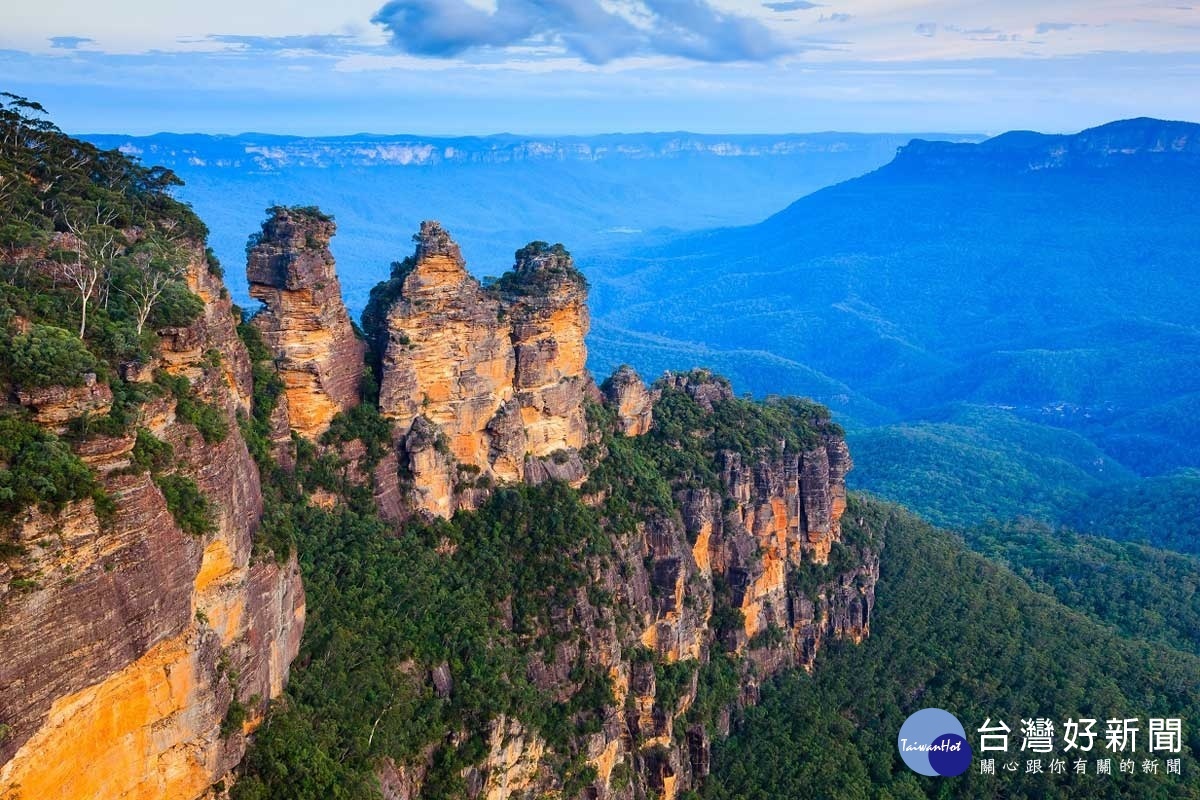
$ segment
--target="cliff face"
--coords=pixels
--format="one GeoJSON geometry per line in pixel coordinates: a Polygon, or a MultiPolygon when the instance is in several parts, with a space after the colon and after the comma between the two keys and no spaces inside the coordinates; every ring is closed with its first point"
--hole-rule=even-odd
{"type": "MultiPolygon", "coordinates": [[[[666,800],[698,785],[708,771],[710,737],[726,732],[739,706],[755,702],[762,682],[785,668],[811,668],[821,646],[833,637],[858,641],[869,633],[879,550],[873,542],[843,543],[841,520],[846,508],[845,475],[852,465],[842,434],[816,405],[775,409],[735,398],[728,382],[704,371],[668,375],[649,389],[632,369],[622,367],[598,391],[586,373],[586,285],[562,247],[535,243],[517,252],[515,268],[487,287],[468,274],[458,247],[437,223],[426,222],[416,237],[416,249],[373,294],[363,325],[380,361],[379,413],[391,427],[386,454],[367,470],[358,449],[342,447],[337,454],[356,463],[354,483],[371,483],[382,514],[397,521],[416,511],[444,517],[485,504],[497,483],[536,482],[555,477],[577,482],[604,464],[611,450],[633,448],[656,463],[670,507],[638,508],[632,531],[605,517],[610,557],[590,564],[587,584],[572,589],[537,637],[557,644],[529,655],[528,676],[538,691],[566,705],[582,687],[580,674],[605,675],[613,696],[599,726],[569,743],[570,753],[557,751],[525,721],[507,715],[490,720],[483,756],[461,770],[467,797],[494,800],[535,795],[580,796],[564,787],[561,762],[571,756],[596,770],[585,796],[629,800],[654,794],[666,800]],[[706,695],[702,672],[732,669],[736,692],[718,702],[706,695]],[[587,402],[603,403],[610,422],[588,421],[587,402]],[[720,707],[715,719],[698,719],[693,706],[720,707]],[[685,469],[663,454],[684,452],[685,469]]],[[[376,772],[388,800],[416,800],[442,748],[458,749],[466,733],[429,746],[413,763],[380,762],[376,772]]],[[[607,499],[624,480],[649,481],[647,474],[606,475],[583,483],[581,490],[604,518],[607,499]]],[[[440,698],[454,693],[454,675],[444,664],[428,671],[430,689],[440,698]]]]}
{"type": "Polygon", "coordinates": [[[292,429],[311,440],[323,433],[336,413],[357,406],[365,345],[357,338],[344,305],[329,243],[335,229],[333,221],[315,209],[292,209],[276,207],[248,248],[247,276],[251,296],[265,303],[263,310],[253,318],[266,343],[276,355],[278,372],[285,385],[287,418],[292,429]]]}
{"type": "MultiPolygon", "coordinates": [[[[227,292],[206,266],[202,248],[192,247],[186,277],[189,289],[205,301],[204,311],[191,326],[161,331],[160,365],[172,376],[189,378],[194,397],[216,410],[228,433],[210,442],[176,412],[178,401],[169,393],[146,402],[139,410],[139,426],[174,449],[173,474],[191,479],[211,505],[211,531],[200,536],[182,531],[151,475],[130,467],[136,434],[94,435],[74,443],[75,452],[93,469],[115,508],[100,514],[91,499],[72,503],[57,514],[30,508],[15,521],[15,555],[0,565],[0,658],[0,782],[5,800],[56,798],[196,798],[239,763],[245,748],[245,735],[261,722],[268,700],[281,692],[304,625],[304,595],[295,558],[281,564],[250,557],[262,506],[258,472],[238,431],[234,412],[250,408],[250,371],[246,352],[236,335],[227,292]],[[221,733],[231,708],[245,707],[245,720],[221,733]]],[[[131,377],[150,371],[130,364],[131,377]]]]}
{"type": "Polygon", "coordinates": [[[523,430],[505,423],[513,411],[515,358],[511,342],[511,330],[496,300],[468,273],[458,247],[436,223],[423,223],[416,238],[417,250],[406,273],[400,276],[399,296],[387,313],[388,341],[384,352],[380,385],[380,411],[405,432],[419,416],[433,423],[446,438],[449,451],[459,462],[490,471],[503,480],[520,480],[525,445],[523,430]]]}
{"type": "Polygon", "coordinates": [[[437,222],[425,222],[416,236],[416,254],[397,266],[386,292],[372,293],[380,299],[374,335],[381,362],[379,409],[394,422],[413,477],[413,500],[419,509],[443,516],[478,503],[479,493],[463,489],[466,476],[474,482],[514,482],[558,477],[578,481],[583,473],[576,452],[587,436],[582,401],[592,385],[585,366],[587,328],[586,285],[564,249],[536,243],[518,253],[516,266],[493,287],[484,287],[468,273],[458,247],[437,222]]]}
{"type": "Polygon", "coordinates": [[[606,401],[614,408],[616,415],[617,431],[626,436],[639,436],[648,432],[652,422],[652,413],[654,397],[635,370],[626,365],[621,367],[603,384],[602,388],[606,401]]]}
{"type": "MultiPolygon", "coordinates": [[[[613,696],[599,724],[571,744],[594,775],[585,788],[567,791],[556,767],[564,756],[517,719],[493,719],[483,758],[463,770],[466,797],[496,799],[538,796],[634,800],[652,795],[667,800],[697,787],[708,773],[712,738],[727,733],[740,708],[757,700],[760,684],[785,668],[811,668],[820,646],[834,638],[857,641],[868,635],[878,569],[878,546],[873,541],[843,542],[844,477],[851,464],[839,429],[817,418],[802,446],[743,451],[719,448],[711,454],[716,483],[697,487],[684,477],[672,485],[675,512],[644,510],[631,533],[610,526],[611,557],[592,564],[589,583],[571,591],[541,639],[557,642],[546,654],[530,654],[527,671],[539,691],[565,705],[580,688],[580,675],[593,671],[606,676],[613,696]],[[729,669],[734,693],[716,699],[710,676],[729,669]]],[[[728,383],[707,373],[667,376],[644,394],[662,403],[668,426],[684,425],[683,438],[710,437],[716,442],[734,399],[728,383]]],[[[434,759],[433,747],[414,764],[385,763],[379,774],[387,800],[417,800],[434,759]]],[[[630,374],[605,384],[615,433],[628,425],[616,386],[633,386],[630,374]]],[[[615,486],[606,479],[589,481],[583,488],[601,509],[615,486]]],[[[651,432],[641,450],[649,454],[672,443],[651,432]]],[[[453,691],[450,672],[439,676],[435,670],[430,683],[453,691]]],[[[601,438],[607,447],[625,447],[620,440],[601,438]]]]}
{"type": "Polygon", "coordinates": [[[1043,134],[1030,131],[1012,131],[978,143],[955,143],[940,141],[915,140],[899,149],[894,168],[921,173],[947,172],[969,174],[983,172],[1014,174],[1047,170],[1109,169],[1138,164],[1143,168],[1166,167],[1175,170],[1200,164],[1200,126],[1195,123],[1138,118],[1117,121],[1072,134],[1043,134]]]}
{"type": "MultiPolygon", "coordinates": [[[[632,642],[617,629],[592,644],[613,679],[616,706],[627,709],[622,720],[589,745],[599,776],[595,797],[631,799],[647,788],[667,799],[696,786],[707,773],[711,737],[728,731],[731,706],[708,725],[688,714],[703,693],[699,676],[710,662],[734,655],[739,662],[739,703],[755,703],[760,683],[787,667],[811,668],[819,647],[833,637],[859,641],[868,634],[878,570],[877,545],[843,545],[841,519],[846,507],[844,478],[851,464],[841,431],[829,428],[802,450],[749,454],[719,449],[715,454],[719,487],[675,486],[675,500],[680,516],[651,517],[631,539],[614,538],[617,567],[604,581],[616,598],[636,611],[632,642]],[[683,667],[686,679],[662,686],[663,671],[637,655],[639,643],[662,662],[683,667]],[[625,789],[610,779],[618,763],[633,769],[635,789],[625,789]],[[845,548],[841,567],[829,563],[834,548],[845,548]]],[[[710,375],[668,375],[655,386],[655,396],[685,394],[710,416],[717,404],[732,402],[729,384],[710,375]]],[[[625,427],[619,393],[609,392],[618,427],[625,427]]]]}
{"type": "Polygon", "coordinates": [[[561,245],[548,247],[541,243],[535,243],[517,252],[514,269],[499,281],[502,308],[511,321],[511,337],[515,358],[514,383],[529,454],[541,458],[559,450],[577,449],[584,444],[586,433],[583,402],[590,380],[586,367],[587,354],[585,340],[589,327],[586,283],[561,245]]]}
{"type": "MultiPolygon", "coordinates": [[[[69,208],[19,230],[31,244],[0,262],[12,282],[0,296],[1,367],[0,467],[0,799],[218,797],[236,779],[235,796],[326,796],[368,785],[374,772],[387,798],[438,796],[673,800],[706,777],[711,736],[725,733],[764,679],[788,667],[810,668],[824,641],[867,635],[878,569],[877,542],[858,527],[843,535],[849,453],[826,409],[797,399],[757,403],[735,398],[728,382],[702,371],[665,377],[649,389],[627,368],[597,389],[586,371],[587,285],[563,246],[534,242],[517,252],[513,269],[486,287],[468,274],[457,246],[437,223],[422,224],[415,251],[373,293],[364,321],[381,383],[378,404],[360,404],[362,349],[344,309],[328,245],[334,224],[314,208],[275,209],[248,250],[247,277],[264,311],[239,329],[216,263],[204,253],[202,224],[166,193],[171,178],[106,155],[130,179],[108,223],[78,228],[69,208]],[[288,722],[259,728],[299,652],[306,611],[298,564],[290,545],[300,544],[317,607],[298,683],[288,694],[288,722]],[[62,275],[85,266],[109,283],[87,330],[87,302],[62,275]],[[174,292],[159,308],[137,304],[151,278],[174,292]],[[46,308],[78,308],[78,334],[63,329],[46,308]],[[237,768],[256,729],[262,746],[237,768]]],[[[30,166],[17,172],[28,219],[50,207],[30,166]]],[[[50,133],[58,159],[78,172],[95,154],[50,133]]]]}

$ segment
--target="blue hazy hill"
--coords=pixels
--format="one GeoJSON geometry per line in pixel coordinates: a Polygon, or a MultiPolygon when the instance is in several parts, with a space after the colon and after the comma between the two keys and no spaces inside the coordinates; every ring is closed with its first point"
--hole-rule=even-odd
{"type": "Polygon", "coordinates": [[[872,458],[857,482],[946,521],[962,522],[964,508],[976,519],[1020,511],[1079,520],[1077,505],[1088,497],[1117,498],[1096,487],[1134,474],[1157,475],[1200,464],[1200,268],[1200,124],[1138,119],[1116,122],[1074,135],[1006,134],[981,143],[913,142],[877,171],[804,197],[760,224],[675,236],[606,254],[591,272],[596,289],[594,361],[599,372],[630,358],[647,372],[696,362],[698,353],[733,376],[740,390],[808,394],[834,407],[872,458]],[[1079,447],[1064,456],[1058,431],[1068,432],[1095,447],[1094,461],[1113,462],[1106,472],[1080,471],[1079,447]],[[971,473],[971,503],[951,487],[971,473]],[[955,403],[992,411],[946,414],[955,403]]]}
{"type": "Polygon", "coordinates": [[[410,237],[422,219],[439,219],[460,242],[473,272],[498,275],[511,266],[514,250],[533,240],[563,241],[583,261],[594,250],[641,239],[652,231],[684,231],[759,221],[800,195],[867,172],[891,160],[898,148],[921,134],[819,134],[714,136],[685,133],[614,134],[586,137],[529,137],[510,135],[447,138],[368,134],[315,138],[254,134],[223,136],[166,133],[149,136],[94,135],[82,137],[106,148],[119,148],[149,163],[171,167],[187,182],[179,195],[192,204],[212,230],[211,243],[227,265],[232,292],[245,303],[243,248],[248,235],[257,230],[265,207],[276,204],[318,204],[340,223],[333,245],[344,290],[353,314],[362,311],[370,288],[387,275],[390,263],[410,253],[410,237]]]}

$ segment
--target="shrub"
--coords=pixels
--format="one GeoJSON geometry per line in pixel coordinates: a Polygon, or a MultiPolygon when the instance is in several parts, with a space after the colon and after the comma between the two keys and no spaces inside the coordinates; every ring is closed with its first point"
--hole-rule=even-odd
{"type": "Polygon", "coordinates": [[[176,399],[176,417],[195,426],[206,443],[211,444],[223,441],[228,434],[229,428],[228,422],[224,414],[219,408],[196,397],[187,378],[182,376],[173,376],[161,370],[154,378],[157,383],[170,391],[176,399]]]}
{"type": "Polygon", "coordinates": [[[157,476],[154,481],[164,496],[168,509],[181,529],[192,535],[201,536],[215,530],[211,506],[192,479],[178,474],[157,476]]]}
{"type": "Polygon", "coordinates": [[[35,324],[29,331],[13,337],[7,349],[9,375],[12,382],[24,388],[55,386],[79,386],[83,384],[85,374],[97,371],[97,361],[82,340],[67,330],[54,326],[35,324]]]}
{"type": "Polygon", "coordinates": [[[58,437],[33,423],[16,416],[0,416],[0,523],[8,523],[22,510],[37,504],[52,510],[59,510],[69,502],[103,495],[91,471],[58,437]]]}
{"type": "Polygon", "coordinates": [[[146,470],[156,474],[168,468],[171,464],[173,456],[173,448],[169,443],[157,438],[148,429],[142,428],[138,430],[132,456],[133,463],[140,470],[146,470]]]}

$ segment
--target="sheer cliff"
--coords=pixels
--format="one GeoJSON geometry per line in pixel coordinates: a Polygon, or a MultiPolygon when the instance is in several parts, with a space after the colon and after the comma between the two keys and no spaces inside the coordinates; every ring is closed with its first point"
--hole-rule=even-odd
{"type": "Polygon", "coordinates": [[[290,427],[311,440],[326,431],[333,416],[358,404],[364,346],[355,333],[343,302],[329,243],[335,229],[334,222],[314,209],[275,208],[248,246],[247,276],[251,296],[263,303],[263,309],[253,318],[267,345],[278,354],[277,369],[284,384],[290,427]]]}
{"type": "Polygon", "coordinates": [[[417,508],[443,516],[476,505],[485,494],[468,490],[491,483],[555,477],[577,482],[583,478],[578,452],[585,442],[584,398],[596,390],[586,369],[587,285],[565,249],[536,241],[517,253],[514,267],[493,286],[482,286],[468,271],[457,244],[437,222],[424,222],[415,237],[415,255],[394,264],[391,278],[374,289],[363,323],[379,364],[379,411],[394,424],[412,476],[411,491],[417,508]],[[459,478],[471,476],[469,487],[459,478]]]}
{"type": "Polygon", "coordinates": [[[237,417],[251,408],[251,368],[217,264],[205,254],[203,225],[166,194],[172,178],[76,142],[43,125],[30,125],[10,103],[1,115],[7,133],[0,159],[7,192],[0,319],[3,328],[3,370],[0,571],[0,793],[7,800],[54,798],[195,798],[236,768],[271,699],[282,693],[305,620],[304,592],[295,556],[255,557],[254,539],[264,507],[259,473],[238,430],[237,417]]]}
{"type": "MultiPolygon", "coordinates": [[[[486,286],[470,275],[449,232],[428,221],[414,237],[416,248],[373,292],[363,323],[379,399],[338,416],[294,468],[299,492],[325,498],[323,533],[296,537],[311,585],[339,594],[362,581],[382,581],[405,605],[377,614],[346,608],[300,657],[316,667],[289,691],[288,729],[338,721],[334,740],[352,739],[367,729],[367,743],[322,777],[330,788],[357,781],[389,798],[575,796],[606,798],[676,797],[703,784],[712,738],[728,731],[739,709],[755,702],[762,682],[786,669],[811,669],[818,650],[832,638],[857,642],[869,634],[880,545],[871,535],[842,536],[849,455],[841,432],[821,406],[794,399],[759,403],[735,397],[728,381],[705,371],[667,375],[650,387],[627,366],[597,388],[586,371],[587,286],[563,246],[535,242],[517,251],[512,269],[486,286]],[[356,682],[328,665],[333,632],[356,659],[404,665],[372,691],[392,698],[385,704],[353,696],[356,682]],[[387,518],[378,528],[360,528],[362,512],[387,518]]],[[[241,797],[275,796],[304,765],[269,731],[236,789],[241,797]]],[[[282,364],[287,352],[278,345],[265,355],[282,364]]]]}
{"type": "Polygon", "coordinates": [[[247,247],[247,277],[262,308],[248,314],[232,306],[199,220],[169,195],[174,178],[31,124],[30,108],[5,105],[4,176],[19,188],[7,195],[0,255],[4,401],[0,421],[0,798],[517,798],[676,798],[704,784],[713,740],[728,733],[768,679],[788,669],[812,670],[817,652],[834,640],[861,641],[870,631],[880,543],[867,527],[843,524],[850,459],[841,431],[821,406],[798,400],[753,401],[735,397],[728,381],[705,371],[667,374],[650,386],[626,367],[598,387],[586,369],[587,283],[563,245],[535,241],[516,251],[510,271],[483,284],[471,276],[451,235],[435,221],[421,224],[414,249],[374,291],[359,334],[345,310],[330,244],[335,222],[315,207],[274,207],[247,247]]]}

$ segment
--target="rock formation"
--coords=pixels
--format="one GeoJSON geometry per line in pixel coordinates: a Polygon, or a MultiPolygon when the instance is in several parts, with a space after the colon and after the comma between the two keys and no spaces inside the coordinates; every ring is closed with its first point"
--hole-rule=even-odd
{"type": "Polygon", "coordinates": [[[265,307],[253,318],[267,345],[277,357],[277,368],[286,388],[286,411],[291,429],[312,440],[325,431],[334,415],[358,404],[365,345],[357,338],[343,302],[329,244],[336,228],[332,220],[315,209],[275,207],[248,247],[247,277],[251,296],[263,302],[265,307]]]}
{"type": "Polygon", "coordinates": [[[372,304],[364,318],[380,359],[380,412],[395,423],[400,439],[408,442],[420,418],[431,424],[417,435],[418,451],[407,447],[418,508],[441,516],[474,504],[475,492],[455,497],[454,487],[468,488],[457,469],[479,481],[512,482],[558,477],[578,482],[583,474],[576,452],[586,439],[583,399],[592,384],[585,367],[587,322],[586,283],[561,245],[534,243],[518,252],[515,267],[492,287],[484,287],[468,272],[458,247],[438,222],[423,222],[417,235],[415,255],[396,265],[391,279],[372,293],[372,304]],[[451,460],[420,456],[440,441],[451,460]]]}
{"type": "Polygon", "coordinates": [[[380,389],[380,411],[405,432],[419,415],[430,421],[447,437],[449,450],[459,462],[491,471],[500,480],[520,480],[525,447],[522,429],[503,423],[514,393],[515,356],[511,341],[511,328],[501,311],[499,300],[489,293],[467,271],[458,247],[436,222],[424,222],[416,238],[416,252],[395,279],[399,281],[399,296],[387,312],[388,340],[383,356],[380,389]]]}
{"type": "MultiPolygon", "coordinates": [[[[699,696],[701,667],[722,650],[739,655],[739,703],[755,703],[762,682],[785,668],[811,668],[818,649],[833,637],[857,641],[868,634],[879,558],[872,545],[851,548],[841,568],[824,563],[841,543],[845,504],[844,477],[851,465],[840,430],[817,418],[814,438],[801,449],[752,453],[719,450],[715,455],[719,486],[676,486],[675,499],[680,515],[647,515],[632,535],[612,534],[612,553],[586,587],[579,588],[549,636],[560,642],[549,659],[532,653],[527,670],[538,689],[550,696],[567,699],[576,689],[576,669],[581,662],[608,675],[613,696],[612,713],[578,747],[596,776],[583,796],[607,800],[632,800],[653,794],[673,799],[698,786],[709,770],[711,736],[728,733],[732,708],[723,710],[712,727],[690,721],[689,711],[699,696]],[[656,663],[671,665],[677,672],[669,679],[656,663]]],[[[512,720],[493,720],[487,755],[464,772],[470,799],[560,795],[562,788],[549,767],[556,755],[512,720]]],[[[652,399],[671,393],[686,394],[706,416],[735,399],[727,381],[702,371],[664,377],[650,392],[623,369],[617,379],[606,381],[606,401],[615,413],[632,385],[652,399]]],[[[380,779],[395,800],[417,800],[432,757],[428,752],[424,761],[407,765],[386,764],[380,779]]],[[[629,419],[645,418],[651,410],[639,408],[629,419]]],[[[626,427],[617,413],[617,431],[626,427]]]]}
{"type": "Polygon", "coordinates": [[[534,457],[544,457],[561,450],[577,449],[583,445],[586,435],[583,400],[590,380],[586,367],[587,354],[585,340],[589,327],[587,284],[562,246],[535,242],[517,252],[514,268],[497,282],[503,307],[511,322],[511,334],[516,362],[514,382],[529,453],[534,457]]]}
{"type": "Polygon", "coordinates": [[[169,394],[147,403],[141,411],[145,430],[173,447],[176,473],[190,478],[213,505],[213,531],[199,536],[181,531],[151,475],[129,468],[135,433],[94,436],[75,444],[77,454],[94,470],[115,508],[103,515],[90,499],[73,503],[57,514],[29,508],[15,523],[15,555],[0,561],[0,779],[4,800],[49,800],[55,798],[196,798],[237,765],[271,698],[281,693],[298,646],[306,610],[297,561],[252,558],[251,550],[262,507],[258,472],[238,431],[234,411],[250,407],[250,364],[235,331],[227,293],[206,267],[202,248],[195,246],[187,274],[188,287],[206,303],[203,315],[188,327],[161,331],[162,363],[170,375],[187,377],[196,396],[218,409],[229,430],[221,441],[206,442],[195,427],[175,415],[176,400],[169,394]],[[231,708],[245,708],[244,721],[221,730],[231,708]]]}
{"type": "MultiPolygon", "coordinates": [[[[334,223],[314,208],[276,208],[249,245],[247,271],[252,294],[265,304],[252,326],[238,330],[217,263],[206,258],[200,221],[159,193],[159,215],[116,233],[130,257],[158,251],[180,302],[136,317],[116,304],[102,335],[66,332],[32,301],[62,267],[49,254],[81,245],[60,232],[25,248],[0,321],[15,368],[3,371],[4,483],[0,506],[0,800],[221,798],[232,779],[277,791],[292,757],[319,764],[330,742],[276,741],[290,726],[268,727],[259,757],[236,769],[299,652],[306,611],[296,554],[270,551],[299,541],[324,599],[353,584],[351,608],[323,605],[308,667],[354,672],[327,644],[330,638],[398,691],[394,695],[331,681],[328,695],[298,692],[289,714],[322,713],[320,702],[380,702],[363,751],[344,764],[355,781],[374,769],[386,798],[416,800],[424,788],[472,800],[543,796],[619,800],[673,800],[698,787],[710,768],[712,736],[726,734],[739,707],[756,701],[760,682],[788,667],[810,668],[823,642],[867,636],[878,574],[877,539],[853,514],[843,541],[848,451],[826,410],[799,400],[760,404],[734,398],[730,383],[705,371],[667,375],[650,389],[627,367],[597,389],[586,371],[587,285],[563,246],[535,242],[517,251],[513,269],[488,286],[471,277],[452,238],[435,222],[422,223],[413,254],[373,291],[363,322],[380,382],[378,406],[358,406],[364,351],[347,316],[328,246],[334,223]],[[321,574],[340,551],[367,571],[344,578],[321,574]],[[413,709],[432,711],[427,737],[397,748],[413,732],[413,709]],[[445,641],[441,611],[463,614],[462,641],[445,641]],[[484,515],[399,526],[414,514],[448,517],[467,508],[484,515]],[[372,607],[371,641],[344,623],[372,607]],[[397,590],[374,598],[362,586],[397,590]],[[544,484],[500,491],[498,483],[544,484]]],[[[124,294],[159,267],[150,259],[128,274],[114,261],[110,289],[124,294]]],[[[336,723],[339,739],[365,733],[336,723]]]]}
{"type": "Polygon", "coordinates": [[[606,399],[616,413],[618,431],[627,436],[639,436],[648,432],[652,423],[653,397],[636,371],[627,365],[623,365],[603,384],[602,389],[606,399]]]}

